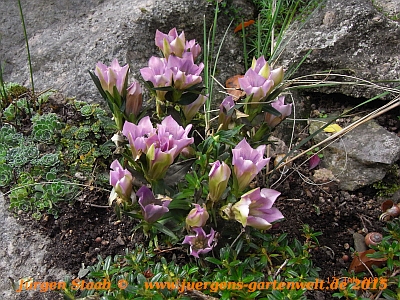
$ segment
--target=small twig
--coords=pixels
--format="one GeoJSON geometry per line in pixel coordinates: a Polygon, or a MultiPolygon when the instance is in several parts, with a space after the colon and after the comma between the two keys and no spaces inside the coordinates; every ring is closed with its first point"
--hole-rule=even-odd
{"type": "Polygon", "coordinates": [[[368,266],[361,260],[359,256],[357,256],[357,258],[361,263],[367,270],[369,273],[371,277],[372,278],[374,278],[375,277],[368,266]]]}
{"type": "Polygon", "coordinates": [[[246,229],[242,228],[240,233],[232,243],[230,247],[232,248],[233,246],[244,232],[246,231],[244,230],[246,229]]]}
{"type": "Polygon", "coordinates": [[[84,205],[93,207],[102,208],[109,208],[112,206],[105,206],[99,205],[88,203],[83,203],[84,205]]]}
{"type": "Polygon", "coordinates": [[[278,269],[274,275],[273,277],[274,281],[276,278],[282,270],[286,265],[288,263],[289,259],[286,259],[284,262],[278,269]]]}
{"type": "Polygon", "coordinates": [[[157,253],[158,254],[171,251],[174,250],[180,250],[183,248],[181,247],[172,247],[174,248],[164,249],[165,250],[155,249],[155,250],[157,253]]]}

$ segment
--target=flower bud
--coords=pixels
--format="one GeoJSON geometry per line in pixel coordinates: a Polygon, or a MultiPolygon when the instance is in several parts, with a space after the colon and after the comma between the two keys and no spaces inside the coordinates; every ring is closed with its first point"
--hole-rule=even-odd
{"type": "Polygon", "coordinates": [[[139,82],[135,81],[128,87],[127,92],[127,96],[126,103],[125,112],[129,118],[129,114],[133,114],[136,118],[138,116],[142,107],[142,90],[139,84],[139,82]]]}
{"type": "Polygon", "coordinates": [[[212,167],[209,176],[209,195],[210,199],[214,202],[219,200],[222,196],[227,187],[228,183],[231,173],[229,166],[223,162],[218,161],[211,163],[212,167]]]}
{"type": "Polygon", "coordinates": [[[203,208],[198,204],[194,204],[195,208],[191,210],[186,218],[186,224],[191,227],[203,227],[206,223],[209,217],[209,215],[204,205],[203,204],[203,208]]]}

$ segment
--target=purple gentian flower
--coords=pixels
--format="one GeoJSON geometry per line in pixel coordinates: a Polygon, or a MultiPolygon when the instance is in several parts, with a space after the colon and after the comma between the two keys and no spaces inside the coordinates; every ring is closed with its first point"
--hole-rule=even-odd
{"type": "Polygon", "coordinates": [[[140,86],[139,82],[135,81],[128,87],[127,92],[127,96],[126,103],[125,112],[129,118],[129,114],[133,114],[136,118],[140,112],[142,105],[143,100],[142,99],[142,90],[140,86]]]}
{"type": "Polygon", "coordinates": [[[149,223],[153,223],[160,219],[163,215],[169,211],[168,206],[171,201],[167,200],[161,201],[160,199],[156,199],[153,194],[151,190],[145,186],[143,186],[136,192],[136,196],[139,198],[138,202],[141,207],[143,215],[144,220],[149,223]]]}
{"type": "Polygon", "coordinates": [[[199,110],[201,106],[203,106],[206,101],[208,98],[207,96],[203,95],[199,95],[199,97],[193,102],[187,105],[183,105],[182,108],[182,110],[186,119],[187,122],[191,121],[196,114],[199,110]]]}
{"type": "Polygon", "coordinates": [[[158,30],[156,30],[155,41],[156,46],[160,48],[160,49],[163,53],[165,58],[168,59],[171,54],[174,54],[175,56],[182,57],[182,55],[185,49],[185,35],[183,31],[182,31],[180,35],[178,35],[176,28],[174,28],[170,30],[168,34],[163,33],[158,30]]]}
{"type": "Polygon", "coordinates": [[[124,124],[122,132],[128,139],[130,147],[134,160],[138,160],[142,153],[147,153],[147,147],[146,140],[150,137],[156,134],[156,130],[153,126],[148,115],[139,121],[138,125],[131,123],[127,121],[124,124]]]}
{"type": "Polygon", "coordinates": [[[104,91],[108,91],[113,96],[113,92],[114,86],[116,86],[119,93],[121,96],[125,92],[123,89],[125,81],[129,67],[128,65],[121,67],[119,64],[117,59],[114,59],[112,62],[110,67],[108,67],[102,63],[98,62],[95,69],[95,74],[99,79],[102,87],[104,91]]]}
{"type": "MultiPolygon", "coordinates": [[[[149,66],[141,69],[140,70],[142,76],[145,81],[150,81],[156,87],[160,87],[171,86],[172,82],[172,72],[167,66],[167,60],[164,58],[159,58],[154,56],[149,59],[149,66]]],[[[157,99],[163,101],[161,100],[165,100],[166,91],[156,91],[157,99]]]]}
{"type": "Polygon", "coordinates": [[[175,56],[170,56],[168,60],[166,68],[172,72],[172,79],[174,88],[181,91],[201,82],[202,82],[202,78],[200,75],[204,67],[203,62],[198,65],[194,64],[193,56],[190,52],[186,52],[182,54],[182,58],[175,56]]]}
{"type": "Polygon", "coordinates": [[[110,183],[114,188],[116,193],[122,198],[126,200],[130,199],[132,191],[132,182],[133,178],[131,173],[127,170],[122,167],[118,160],[114,160],[111,164],[110,168],[112,169],[110,172],[110,183]]]}
{"type": "Polygon", "coordinates": [[[202,207],[198,204],[194,204],[195,208],[191,210],[186,218],[186,224],[191,227],[203,227],[206,223],[209,218],[209,215],[203,203],[203,207],[202,207]]]}
{"type": "Polygon", "coordinates": [[[239,82],[240,86],[245,92],[247,96],[253,95],[252,102],[258,102],[271,93],[274,87],[276,87],[283,79],[283,68],[281,67],[271,71],[267,61],[261,55],[257,60],[254,58],[250,69],[248,69],[243,78],[239,78],[239,82]]]}
{"type": "Polygon", "coordinates": [[[192,228],[196,235],[189,235],[185,236],[184,241],[181,243],[185,244],[189,244],[190,246],[190,254],[197,258],[199,258],[199,254],[204,254],[210,252],[214,246],[213,243],[215,232],[212,228],[210,232],[207,236],[203,228],[199,227],[194,227],[196,228],[192,228]]]}
{"type": "Polygon", "coordinates": [[[265,113],[265,122],[272,128],[276,127],[279,123],[280,123],[287,117],[291,114],[292,106],[292,104],[289,104],[285,105],[284,102],[285,96],[279,96],[278,99],[271,103],[271,106],[281,113],[281,115],[279,116],[274,115],[270,113],[265,113]]]}
{"type": "Polygon", "coordinates": [[[222,163],[219,161],[215,161],[217,162],[211,163],[212,167],[209,174],[209,194],[211,201],[217,201],[220,199],[227,187],[228,183],[231,173],[231,171],[228,165],[223,162],[222,163]]]}
{"type": "Polygon", "coordinates": [[[185,47],[185,51],[188,52],[189,52],[193,55],[193,59],[196,60],[199,55],[200,55],[201,49],[200,45],[194,40],[189,40],[191,41],[186,41],[185,47]]]}
{"type": "Polygon", "coordinates": [[[235,103],[232,96],[227,96],[221,103],[219,107],[219,119],[218,117],[219,123],[219,130],[227,130],[231,121],[233,113],[232,109],[235,105],[235,103]]]}
{"type": "Polygon", "coordinates": [[[254,149],[249,145],[244,138],[232,151],[233,155],[232,164],[234,167],[234,171],[235,177],[237,181],[239,191],[244,190],[261,170],[265,165],[269,163],[270,158],[263,158],[266,146],[262,145],[254,149]]]}
{"type": "Polygon", "coordinates": [[[188,135],[192,126],[190,123],[185,129],[176,122],[171,116],[167,116],[162,122],[163,123],[157,125],[157,133],[146,140],[147,148],[146,156],[148,164],[148,177],[154,180],[164,177],[167,169],[184,148],[194,142],[194,138],[188,138],[188,135]]]}
{"type": "Polygon", "coordinates": [[[249,226],[262,230],[266,230],[272,227],[271,223],[280,219],[284,218],[281,212],[276,208],[272,206],[280,194],[277,190],[263,188],[265,189],[256,188],[248,192],[241,196],[241,200],[234,204],[232,208],[236,220],[241,223],[244,227],[249,226]]]}

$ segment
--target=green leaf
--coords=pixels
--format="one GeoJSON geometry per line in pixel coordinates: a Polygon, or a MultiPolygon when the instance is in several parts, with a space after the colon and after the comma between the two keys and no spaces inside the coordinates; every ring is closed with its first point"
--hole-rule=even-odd
{"type": "Polygon", "coordinates": [[[199,97],[199,93],[191,93],[193,92],[188,93],[190,92],[182,94],[182,95],[178,103],[182,105],[188,105],[192,103],[199,97]]]}
{"type": "Polygon", "coordinates": [[[218,265],[222,265],[223,263],[219,260],[213,257],[206,257],[205,260],[214,264],[218,265]]]}
{"type": "Polygon", "coordinates": [[[167,235],[173,239],[176,240],[178,240],[177,236],[170,230],[163,225],[157,222],[156,222],[152,224],[156,229],[157,227],[157,230],[167,235]]]}

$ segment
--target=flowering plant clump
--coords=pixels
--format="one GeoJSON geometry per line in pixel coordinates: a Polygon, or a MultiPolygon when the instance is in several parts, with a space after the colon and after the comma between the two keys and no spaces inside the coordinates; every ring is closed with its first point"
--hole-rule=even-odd
{"type": "Polygon", "coordinates": [[[201,127],[194,128],[194,124],[201,124],[204,116],[198,112],[212,99],[202,84],[203,63],[195,63],[202,49],[195,40],[186,41],[184,32],[179,33],[174,27],[167,34],[157,30],[154,44],[163,52],[163,57],[151,57],[147,66],[140,70],[143,85],[148,88],[155,101],[156,115],[145,115],[141,85],[135,80],[128,86],[128,66],[121,67],[115,59],[109,67],[99,62],[92,77],[102,95],[108,103],[117,125],[116,134],[112,139],[118,147],[115,153],[120,158],[111,164],[110,183],[114,188],[109,202],[116,200],[116,208],[121,207],[129,215],[140,219],[144,232],[157,243],[160,232],[169,236],[168,243],[180,243],[190,245],[190,254],[198,258],[212,251],[217,246],[217,236],[224,235],[225,223],[232,223],[231,227],[241,231],[240,226],[257,230],[269,230],[273,223],[283,219],[282,213],[273,206],[281,193],[264,187],[259,176],[270,161],[270,157],[265,157],[266,141],[270,132],[291,114],[291,104],[286,104],[279,91],[284,77],[283,68],[271,69],[264,57],[255,58],[251,67],[238,82],[246,95],[244,99],[236,99],[231,95],[225,98],[220,105],[216,122],[210,124],[216,130],[200,133],[201,127]]]}

